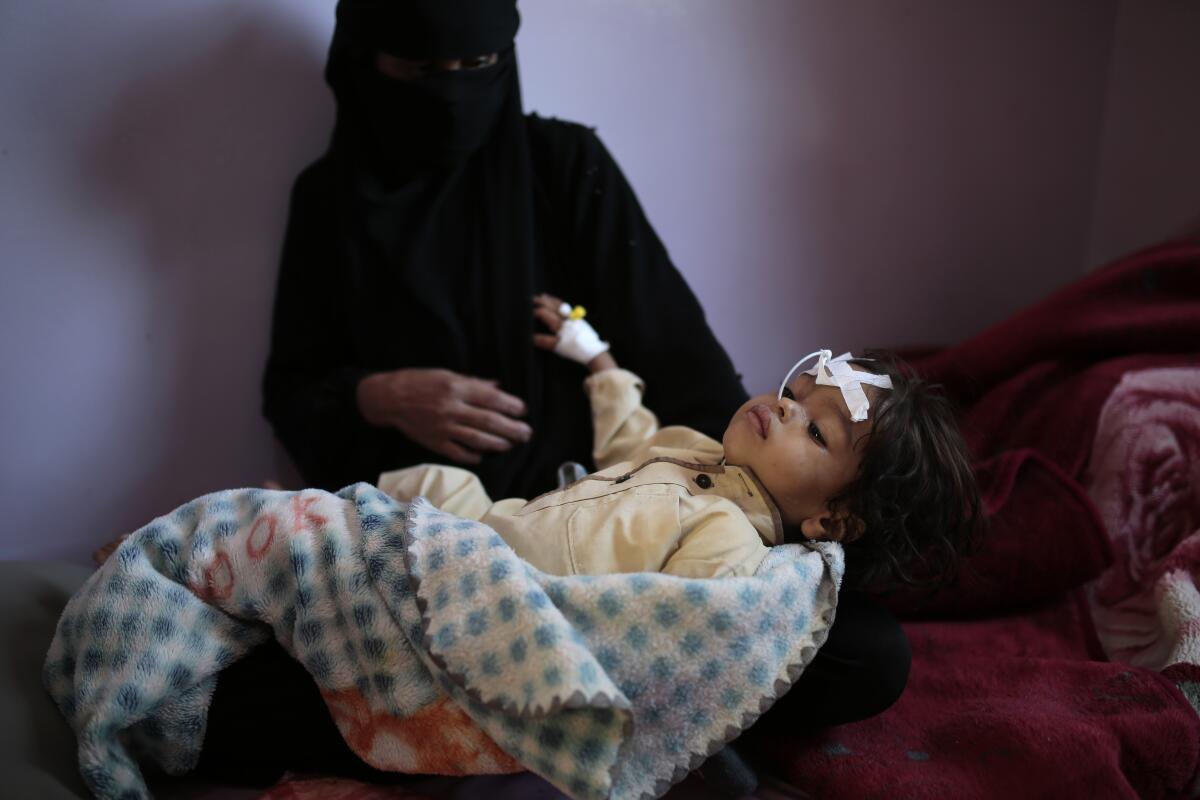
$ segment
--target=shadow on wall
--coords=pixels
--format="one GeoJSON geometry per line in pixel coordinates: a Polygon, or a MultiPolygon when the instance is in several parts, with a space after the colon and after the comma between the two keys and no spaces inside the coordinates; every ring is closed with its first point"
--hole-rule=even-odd
{"type": "MultiPolygon", "coordinates": [[[[157,440],[142,442],[141,452],[157,454],[138,465],[121,464],[126,484],[109,492],[98,518],[133,530],[192,496],[232,486],[257,485],[271,476],[295,483],[292,469],[260,415],[260,380],[266,357],[275,280],[291,185],[299,170],[320,153],[332,129],[332,101],[321,79],[324,43],[279,14],[214,13],[209,8],[205,18],[166,34],[156,33],[137,57],[144,77],[123,90],[80,170],[88,192],[106,207],[135,220],[144,238],[144,259],[129,265],[150,302],[139,352],[152,362],[137,372],[159,385],[125,387],[130,403],[159,404],[158,419],[136,435],[157,440]],[[195,30],[211,31],[212,45],[182,60],[169,43],[189,41],[195,30]],[[212,18],[235,19],[226,31],[212,18]]],[[[104,463],[84,474],[104,475],[104,463]]]]}

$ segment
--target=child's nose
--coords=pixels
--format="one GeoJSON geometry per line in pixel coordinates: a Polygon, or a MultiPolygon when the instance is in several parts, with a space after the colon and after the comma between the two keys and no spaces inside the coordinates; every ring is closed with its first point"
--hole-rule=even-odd
{"type": "Polygon", "coordinates": [[[781,398],[778,402],[778,407],[777,412],[782,424],[789,424],[807,419],[807,413],[804,407],[797,401],[787,398],[781,398]]]}

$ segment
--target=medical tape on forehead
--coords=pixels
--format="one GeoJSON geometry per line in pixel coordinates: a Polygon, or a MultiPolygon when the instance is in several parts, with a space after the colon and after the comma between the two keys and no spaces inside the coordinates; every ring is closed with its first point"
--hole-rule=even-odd
{"type": "Polygon", "coordinates": [[[796,363],[787,374],[780,386],[778,397],[782,400],[783,392],[798,369],[812,358],[817,357],[817,365],[801,374],[815,375],[817,384],[838,387],[850,412],[852,421],[859,422],[868,418],[869,410],[869,401],[862,387],[863,384],[872,385],[882,389],[892,389],[891,377],[853,369],[849,362],[854,357],[848,352],[833,358],[830,350],[824,349],[809,354],[796,363]]]}

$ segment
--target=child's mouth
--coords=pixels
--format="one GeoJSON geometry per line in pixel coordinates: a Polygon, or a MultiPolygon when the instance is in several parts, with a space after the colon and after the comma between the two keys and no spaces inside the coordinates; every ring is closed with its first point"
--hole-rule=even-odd
{"type": "Polygon", "coordinates": [[[768,436],[772,415],[769,409],[764,404],[757,404],[747,411],[751,424],[761,437],[765,440],[768,436]]]}

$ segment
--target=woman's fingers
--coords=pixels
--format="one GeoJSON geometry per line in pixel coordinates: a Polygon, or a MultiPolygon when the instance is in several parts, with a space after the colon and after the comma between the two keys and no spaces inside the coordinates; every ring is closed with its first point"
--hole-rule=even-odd
{"type": "Polygon", "coordinates": [[[478,465],[482,459],[482,454],[452,439],[450,431],[453,429],[449,426],[436,431],[431,428],[422,429],[421,433],[411,436],[412,440],[429,450],[445,457],[456,463],[467,465],[478,465]]]}
{"type": "Polygon", "coordinates": [[[459,425],[480,431],[502,439],[505,445],[503,449],[507,450],[514,443],[528,442],[532,435],[532,427],[523,422],[488,409],[466,405],[455,414],[455,422],[459,425]]]}
{"type": "Polygon", "coordinates": [[[469,379],[463,385],[459,394],[459,399],[471,406],[492,410],[511,417],[519,417],[524,416],[527,410],[525,404],[521,399],[498,388],[495,382],[481,379],[469,379]]]}
{"type": "Polygon", "coordinates": [[[557,337],[549,334],[534,334],[533,339],[535,346],[547,350],[552,351],[557,347],[558,341],[557,337]]]}
{"type": "Polygon", "coordinates": [[[411,440],[455,463],[471,466],[480,464],[484,453],[508,451],[516,444],[528,442],[533,433],[531,427],[519,418],[528,412],[522,399],[500,389],[496,381],[467,376],[443,369],[409,369],[377,374],[360,383],[359,395],[370,401],[359,400],[364,416],[375,425],[395,428],[411,440]]]}
{"type": "Polygon", "coordinates": [[[513,445],[509,440],[476,427],[465,425],[454,425],[449,429],[448,434],[451,441],[457,444],[477,453],[490,452],[505,452],[511,449],[513,445]]]}

